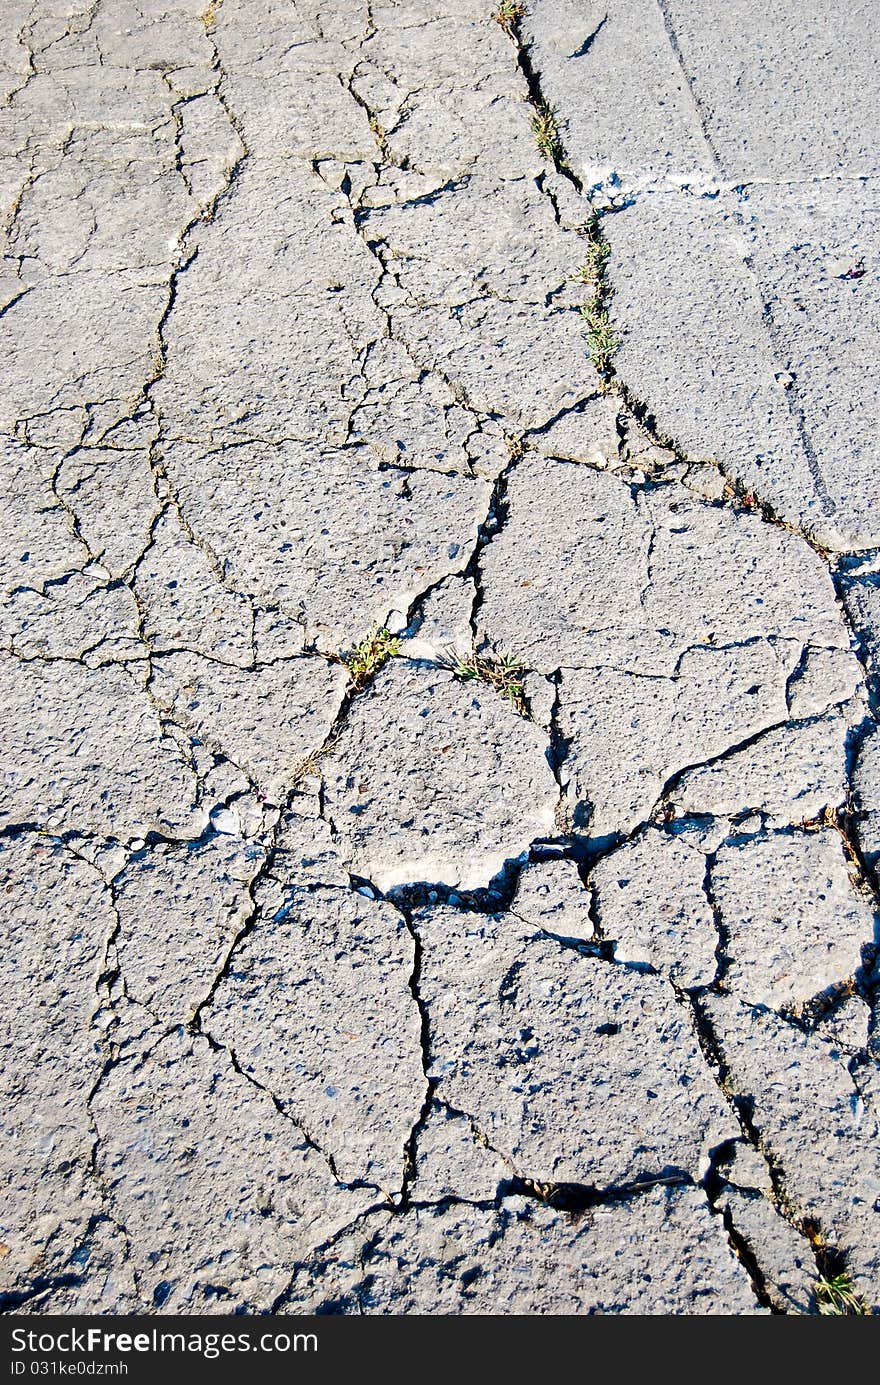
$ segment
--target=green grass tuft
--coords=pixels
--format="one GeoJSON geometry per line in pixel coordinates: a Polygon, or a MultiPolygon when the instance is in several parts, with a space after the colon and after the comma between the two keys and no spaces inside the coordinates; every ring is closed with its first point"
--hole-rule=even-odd
{"type": "Polygon", "coordinates": [[[474,653],[466,657],[453,652],[445,662],[454,676],[464,682],[478,680],[490,687],[507,701],[520,715],[528,716],[528,709],[524,692],[523,677],[526,671],[525,667],[515,655],[486,655],[474,653]]]}
{"type": "Polygon", "coordinates": [[[869,1310],[853,1285],[850,1277],[846,1271],[818,1278],[814,1287],[814,1293],[819,1314],[829,1316],[869,1315],[869,1310]]]}
{"type": "Polygon", "coordinates": [[[580,309],[586,327],[590,359],[598,372],[606,381],[613,373],[613,357],[619,343],[611,322],[609,310],[611,289],[607,281],[607,268],[610,256],[610,246],[601,229],[601,217],[595,212],[584,228],[587,244],[585,259],[575,278],[589,289],[590,296],[580,309]]]}
{"type": "Polygon", "coordinates": [[[556,164],[563,158],[563,150],[555,110],[545,103],[536,106],[536,110],[531,120],[531,128],[540,152],[546,159],[556,164]]]}
{"type": "Polygon", "coordinates": [[[362,691],[382,667],[393,657],[399,653],[399,641],[384,627],[375,627],[370,633],[344,660],[349,672],[351,688],[356,692],[362,691]]]}
{"type": "Polygon", "coordinates": [[[588,349],[592,363],[601,376],[607,377],[611,373],[613,357],[618,344],[606,305],[596,298],[581,306],[581,313],[587,328],[588,349]]]}

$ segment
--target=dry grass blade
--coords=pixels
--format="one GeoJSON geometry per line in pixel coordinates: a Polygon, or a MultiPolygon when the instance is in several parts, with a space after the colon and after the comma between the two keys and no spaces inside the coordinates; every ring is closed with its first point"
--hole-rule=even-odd
{"type": "Polygon", "coordinates": [[[502,0],[492,17],[510,37],[515,37],[517,28],[526,12],[526,6],[513,0],[502,0]]]}
{"type": "Polygon", "coordinates": [[[207,32],[209,32],[216,26],[217,14],[224,0],[209,0],[207,7],[200,16],[201,21],[207,32]]]}

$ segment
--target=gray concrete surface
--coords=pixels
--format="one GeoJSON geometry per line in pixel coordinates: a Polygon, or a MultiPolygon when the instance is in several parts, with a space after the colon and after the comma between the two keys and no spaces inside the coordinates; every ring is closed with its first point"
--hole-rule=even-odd
{"type": "Polygon", "coordinates": [[[757,6],[745,0],[531,0],[500,24],[490,1],[9,0],[0,41],[2,618],[0,852],[4,976],[0,1306],[14,1313],[816,1314],[822,1277],[841,1272],[867,1312],[880,1305],[880,1037],[878,883],[880,852],[880,518],[878,468],[877,78],[867,4],[757,6]]]}
{"type": "Polygon", "coordinates": [[[712,458],[728,476],[760,495],[781,518],[834,552],[862,551],[880,543],[874,448],[880,414],[873,364],[878,327],[878,272],[870,251],[876,239],[877,109],[872,7],[866,4],[756,6],[747,0],[624,0],[608,6],[595,0],[535,0],[523,27],[545,99],[558,107],[571,168],[596,201],[616,210],[605,226],[611,246],[612,317],[620,338],[618,372],[622,382],[687,454],[712,458]]]}

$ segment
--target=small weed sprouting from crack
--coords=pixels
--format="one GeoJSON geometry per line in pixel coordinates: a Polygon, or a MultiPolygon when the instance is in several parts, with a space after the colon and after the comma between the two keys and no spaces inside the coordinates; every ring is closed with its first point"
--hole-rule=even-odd
{"type": "Polygon", "coordinates": [[[564,155],[563,147],[556,117],[555,109],[543,101],[535,107],[535,112],[531,120],[531,129],[534,136],[540,153],[556,166],[564,155]]]}
{"type": "Polygon", "coordinates": [[[515,37],[518,26],[526,13],[526,6],[513,0],[502,0],[492,17],[508,36],[515,37]]]}
{"type": "Polygon", "coordinates": [[[590,297],[580,310],[587,329],[589,353],[594,367],[607,384],[614,374],[612,361],[618,342],[610,317],[609,308],[612,291],[605,275],[610,255],[610,246],[602,230],[600,213],[594,212],[582,230],[587,242],[587,255],[575,278],[589,289],[590,297]]]}
{"type": "MultiPolygon", "coordinates": [[[[601,214],[595,209],[581,231],[587,243],[586,259],[576,277],[590,289],[590,299],[580,308],[587,332],[589,356],[607,391],[614,374],[612,361],[619,343],[610,318],[609,307],[612,292],[606,274],[611,249],[601,229],[601,214]]],[[[529,99],[534,111],[531,121],[531,129],[541,154],[552,163],[556,171],[570,181],[580,195],[585,195],[581,181],[568,162],[555,110],[543,97],[538,76],[533,69],[527,47],[521,42],[518,27],[522,15],[513,12],[523,7],[503,0],[494,17],[517,46],[518,63],[529,90],[529,99]]],[[[598,27],[603,28],[607,15],[598,27]]]]}
{"type": "Polygon", "coordinates": [[[576,276],[577,281],[587,285],[595,296],[603,295],[608,292],[604,288],[605,273],[610,255],[610,246],[601,229],[601,218],[595,211],[584,227],[583,233],[588,238],[586,257],[576,276]]]}
{"type": "Polygon", "coordinates": [[[399,642],[386,627],[376,626],[367,636],[343,661],[348,669],[352,691],[360,693],[388,661],[399,653],[399,642]]]}
{"type": "MultiPolygon", "coordinates": [[[[755,515],[764,522],[793,534],[800,538],[829,566],[832,562],[832,552],[820,543],[807,532],[781,517],[770,503],[756,495],[745,483],[722,472],[725,478],[725,483],[721,498],[724,503],[739,507],[755,515]]],[[[681,452],[680,448],[674,440],[669,440],[670,451],[681,452]]],[[[622,394],[629,407],[634,407],[634,401],[628,398],[626,391],[622,390],[622,394]]],[[[656,421],[652,419],[652,427],[656,434],[656,421]]],[[[657,432],[658,443],[664,446],[657,432]]]]}
{"type": "Polygon", "coordinates": [[[322,758],[334,748],[332,738],[329,739],[319,748],[310,752],[294,766],[291,776],[291,785],[295,788],[299,786],[308,778],[320,775],[322,758]]]}
{"type": "Polygon", "coordinates": [[[865,874],[857,845],[851,807],[846,804],[842,806],[824,807],[816,818],[802,820],[800,824],[802,829],[812,832],[830,828],[837,832],[841,840],[845,854],[851,866],[855,866],[861,874],[865,874]]]}
{"type": "Polygon", "coordinates": [[[855,976],[851,976],[830,985],[823,991],[807,1000],[780,1007],[779,1012],[783,1019],[793,1022],[808,1031],[830,1015],[847,999],[859,994],[855,976]]]}
{"type": "Polygon", "coordinates": [[[524,691],[523,678],[526,668],[515,655],[482,655],[475,652],[467,657],[451,650],[441,658],[440,663],[451,671],[455,677],[464,682],[478,680],[490,687],[509,702],[516,712],[525,717],[529,715],[524,691]]]}
{"type": "Polygon", "coordinates": [[[606,380],[610,377],[612,370],[612,359],[618,344],[606,305],[595,299],[582,306],[581,313],[587,328],[588,347],[591,360],[598,373],[606,380]]]}
{"type": "Polygon", "coordinates": [[[819,1315],[827,1316],[870,1316],[868,1307],[856,1290],[849,1275],[846,1271],[821,1276],[814,1285],[814,1295],[819,1315]]]}
{"type": "Polygon", "coordinates": [[[522,436],[508,435],[505,439],[509,461],[512,465],[522,459],[526,451],[526,445],[522,436]]]}

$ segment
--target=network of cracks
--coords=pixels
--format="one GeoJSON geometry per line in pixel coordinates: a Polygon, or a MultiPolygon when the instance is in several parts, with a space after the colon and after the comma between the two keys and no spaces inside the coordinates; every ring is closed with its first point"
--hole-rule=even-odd
{"type": "MultiPolygon", "coordinates": [[[[767,436],[765,456],[723,419],[701,435],[700,402],[665,401],[639,362],[662,347],[640,328],[630,263],[651,264],[663,194],[647,181],[589,181],[563,74],[598,50],[601,14],[561,63],[550,5],[308,3],[42,0],[21,5],[4,60],[3,482],[3,778],[0,837],[5,941],[3,1303],[12,1312],[791,1313],[872,1311],[880,1282],[880,1042],[877,1037],[880,584],[868,513],[841,497],[792,380],[777,380],[750,425],[767,436]]],[[[676,192],[691,219],[715,214],[716,184],[676,192]]],[[[693,135],[724,168],[697,110],[693,135]]],[[[846,255],[845,292],[864,292],[846,255]]]]}

